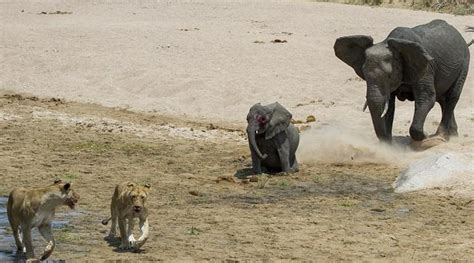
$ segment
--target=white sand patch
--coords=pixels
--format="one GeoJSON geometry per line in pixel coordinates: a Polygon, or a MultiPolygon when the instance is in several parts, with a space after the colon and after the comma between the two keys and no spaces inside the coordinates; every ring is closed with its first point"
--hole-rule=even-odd
{"type": "Polygon", "coordinates": [[[11,121],[22,118],[22,117],[17,115],[8,113],[6,112],[0,111],[0,120],[5,121],[11,121]]]}
{"type": "Polygon", "coordinates": [[[425,189],[436,188],[455,187],[461,190],[469,189],[473,195],[474,185],[474,153],[459,153],[447,152],[449,153],[437,154],[415,161],[409,165],[407,169],[401,173],[401,174],[393,184],[395,192],[401,193],[425,189]]]}
{"type": "Polygon", "coordinates": [[[32,113],[33,118],[56,120],[65,125],[72,126],[81,126],[105,132],[110,132],[115,133],[126,132],[139,137],[147,137],[165,139],[168,137],[179,137],[188,139],[205,140],[214,140],[218,139],[239,142],[244,142],[244,137],[238,132],[225,131],[217,129],[211,130],[199,130],[186,127],[178,127],[172,124],[154,125],[141,125],[109,118],[99,118],[91,116],[73,116],[65,113],[45,110],[41,108],[37,108],[32,113]]]}

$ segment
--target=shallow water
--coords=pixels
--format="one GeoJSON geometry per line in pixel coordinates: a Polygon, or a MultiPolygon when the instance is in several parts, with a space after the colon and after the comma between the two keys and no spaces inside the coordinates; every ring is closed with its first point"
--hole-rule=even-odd
{"type": "MultiPolygon", "coordinates": [[[[7,216],[6,206],[8,198],[6,197],[0,196],[0,262],[24,262],[24,259],[20,259],[15,256],[16,250],[15,242],[10,228],[7,216]]],[[[66,227],[68,223],[67,216],[71,216],[64,214],[60,213],[56,215],[57,219],[52,222],[53,229],[61,228],[66,227]]],[[[43,242],[42,238],[35,229],[33,232],[33,240],[35,241],[42,240],[39,242],[43,242]]],[[[61,260],[47,260],[41,262],[46,263],[50,263],[65,262],[61,260]]]]}

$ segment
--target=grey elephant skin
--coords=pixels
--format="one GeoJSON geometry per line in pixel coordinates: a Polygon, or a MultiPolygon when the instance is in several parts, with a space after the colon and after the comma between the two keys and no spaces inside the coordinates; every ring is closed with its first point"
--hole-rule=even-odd
{"type": "Polygon", "coordinates": [[[294,172],[298,171],[298,165],[295,154],[299,143],[299,131],[291,124],[292,114],[277,102],[264,106],[259,103],[252,106],[249,111],[247,118],[248,125],[247,129],[249,145],[251,153],[253,172],[257,174],[264,172],[269,172],[273,173],[280,172],[294,172]]]}
{"type": "Polygon", "coordinates": [[[382,141],[391,142],[392,138],[392,127],[395,109],[395,99],[414,101],[415,106],[413,119],[409,130],[411,138],[416,141],[420,141],[426,138],[423,128],[426,117],[437,101],[441,107],[442,113],[441,121],[435,135],[440,136],[447,140],[451,136],[457,136],[457,126],[454,114],[454,110],[460,96],[468,72],[470,56],[468,45],[459,32],[443,20],[436,20],[412,28],[398,27],[391,31],[387,38],[379,43],[373,45],[373,40],[370,36],[358,35],[341,37],[336,40],[334,47],[336,56],[355,70],[356,74],[366,81],[367,86],[366,101],[364,108],[369,107],[373,125],[377,137],[382,141]]]}

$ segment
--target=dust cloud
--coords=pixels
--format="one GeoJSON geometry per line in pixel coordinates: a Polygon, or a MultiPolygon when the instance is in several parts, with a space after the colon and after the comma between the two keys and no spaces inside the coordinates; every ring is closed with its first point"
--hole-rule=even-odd
{"type": "Polygon", "coordinates": [[[409,139],[405,138],[394,138],[394,143],[391,145],[380,143],[373,133],[370,135],[361,133],[342,124],[332,124],[317,128],[313,128],[305,130],[300,134],[300,145],[298,151],[298,157],[301,162],[309,164],[314,163],[376,163],[402,165],[407,163],[409,158],[405,156],[412,151],[408,147],[409,139]]]}

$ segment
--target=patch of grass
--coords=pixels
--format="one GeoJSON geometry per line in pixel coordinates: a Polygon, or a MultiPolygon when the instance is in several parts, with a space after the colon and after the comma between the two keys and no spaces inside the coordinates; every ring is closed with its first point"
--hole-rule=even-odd
{"type": "Polygon", "coordinates": [[[73,229],[75,229],[71,226],[66,226],[62,228],[61,227],[60,231],[56,232],[55,237],[56,240],[60,242],[65,242],[63,243],[77,241],[81,239],[79,235],[78,234],[73,232],[73,229]]]}
{"type": "Polygon", "coordinates": [[[283,180],[278,182],[278,186],[281,188],[286,188],[290,186],[291,186],[291,182],[290,182],[286,180],[283,180]]]}
{"type": "Polygon", "coordinates": [[[90,141],[84,141],[86,142],[77,143],[73,145],[73,149],[77,150],[77,151],[93,153],[104,153],[110,151],[111,147],[111,144],[107,142],[103,143],[104,142],[90,141]]]}
{"type": "Polygon", "coordinates": [[[128,156],[139,155],[154,155],[158,154],[158,151],[153,147],[143,143],[130,143],[119,146],[119,148],[124,154],[128,156]]]}
{"type": "Polygon", "coordinates": [[[312,177],[312,181],[315,183],[320,183],[321,181],[321,177],[319,175],[315,175],[312,177]]]}
{"type": "Polygon", "coordinates": [[[270,177],[266,175],[262,175],[258,177],[257,188],[259,189],[263,189],[267,183],[269,181],[270,177]]]}
{"type": "Polygon", "coordinates": [[[190,235],[199,235],[202,231],[199,229],[193,226],[187,230],[186,233],[190,235]]]}
{"type": "Polygon", "coordinates": [[[340,201],[338,204],[339,206],[349,208],[356,206],[359,202],[357,200],[353,199],[348,198],[350,199],[345,199],[340,201]]]}
{"type": "Polygon", "coordinates": [[[74,180],[78,178],[78,175],[71,173],[67,173],[63,175],[62,178],[68,180],[74,180]]]}

